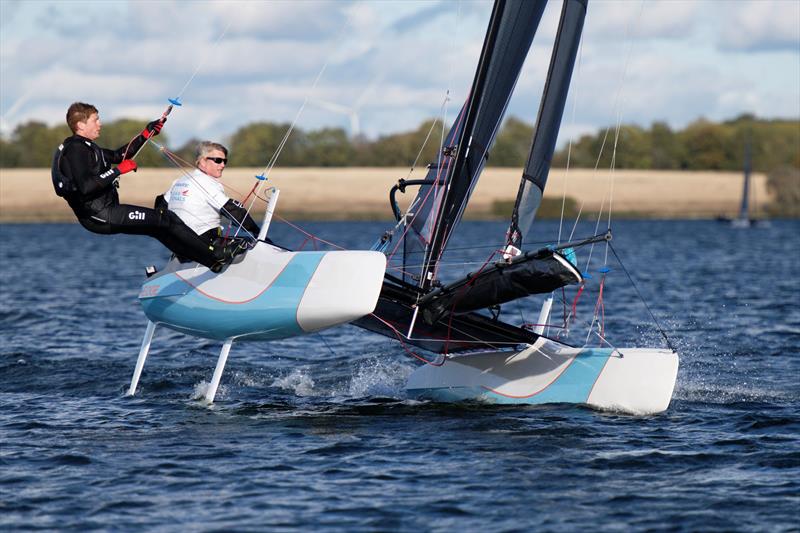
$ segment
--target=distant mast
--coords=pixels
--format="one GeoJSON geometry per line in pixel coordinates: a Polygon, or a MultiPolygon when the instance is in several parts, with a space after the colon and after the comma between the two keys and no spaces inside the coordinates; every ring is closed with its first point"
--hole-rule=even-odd
{"type": "Polygon", "coordinates": [[[745,144],[744,169],[744,179],[742,199],[739,216],[739,220],[749,222],[749,206],[750,184],[750,179],[752,164],[752,153],[750,140],[748,139],[745,144]]]}

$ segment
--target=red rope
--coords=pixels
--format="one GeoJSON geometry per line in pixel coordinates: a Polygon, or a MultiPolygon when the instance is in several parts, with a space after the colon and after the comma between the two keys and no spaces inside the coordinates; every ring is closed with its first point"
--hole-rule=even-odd
{"type": "Polygon", "coordinates": [[[583,292],[585,288],[585,284],[582,284],[579,288],[575,297],[572,303],[571,314],[572,320],[574,321],[576,317],[576,314],[578,301],[583,292]]]}
{"type": "Polygon", "coordinates": [[[494,250],[481,266],[471,279],[467,282],[465,286],[459,289],[457,293],[452,306],[448,323],[447,335],[445,343],[444,354],[447,356],[452,332],[452,322],[454,315],[454,310],[457,304],[463,297],[469,287],[472,286],[477,278],[483,270],[489,263],[494,256],[500,251],[498,250],[494,250]]]}
{"type": "Polygon", "coordinates": [[[432,366],[441,366],[446,362],[446,357],[442,359],[442,361],[438,363],[433,361],[428,360],[422,356],[410,350],[407,346],[404,340],[404,336],[390,323],[380,317],[376,314],[372,312],[372,316],[392,330],[395,334],[406,352],[413,357],[423,362],[432,366]]]}
{"type": "Polygon", "coordinates": [[[605,273],[600,282],[599,288],[599,292],[595,309],[594,313],[596,317],[600,312],[599,331],[599,335],[602,341],[605,341],[604,334],[604,312],[603,293],[605,277],[605,273]]]}

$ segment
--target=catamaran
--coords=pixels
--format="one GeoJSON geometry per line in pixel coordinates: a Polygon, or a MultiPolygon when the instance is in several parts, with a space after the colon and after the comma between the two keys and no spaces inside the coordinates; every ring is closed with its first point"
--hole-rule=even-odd
{"type": "MultiPolygon", "coordinates": [[[[560,335],[549,335],[553,292],[573,284],[580,294],[590,274],[577,267],[577,250],[600,244],[610,246],[611,229],[586,238],[531,248],[527,238],[544,192],[586,14],[587,0],[565,0],[529,153],[509,225],[497,258],[489,257],[478,270],[454,281],[444,256],[484,166],[543,13],[547,0],[496,0],[471,90],[424,180],[401,180],[389,193],[397,224],[383,235],[372,251],[293,252],[274,246],[265,240],[279,191],[274,187],[255,247],[220,273],[173,259],[166,268],[146,280],[138,297],[149,320],[128,394],[134,395],[157,324],[198,337],[224,341],[205,399],[213,402],[233,341],[270,340],[304,334],[352,321],[361,327],[435,354],[429,358],[415,354],[424,363],[411,374],[406,387],[410,396],[441,401],[475,400],[502,403],[572,403],[639,413],[656,413],[668,408],[676,380],[679,358],[668,342],[668,349],[613,347],[600,326],[600,346],[568,344],[560,335]],[[534,327],[514,325],[503,315],[501,305],[536,294],[547,295],[534,327]],[[402,212],[394,197],[408,187],[419,187],[410,207],[402,212]]],[[[600,275],[597,311],[602,309],[602,292],[608,267],[603,266],[600,275]]]]}

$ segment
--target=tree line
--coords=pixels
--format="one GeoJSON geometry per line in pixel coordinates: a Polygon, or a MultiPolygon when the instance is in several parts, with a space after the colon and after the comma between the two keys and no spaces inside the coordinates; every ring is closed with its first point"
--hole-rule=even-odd
{"type": "MultiPolygon", "coordinates": [[[[612,128],[583,136],[555,153],[553,163],[554,168],[564,168],[569,157],[570,166],[576,168],[609,168],[613,156],[616,168],[625,169],[714,170],[742,170],[747,148],[752,152],[752,168],[757,171],[770,172],[779,168],[800,168],[800,120],[768,120],[749,115],[718,123],[700,119],[680,130],[673,130],[664,122],[655,122],[648,128],[623,124],[618,133],[612,128]]],[[[376,139],[350,138],[342,128],[326,128],[309,131],[295,128],[278,159],[278,165],[289,167],[311,166],[330,167],[355,166],[409,166],[416,161],[422,166],[435,159],[441,137],[441,124],[429,119],[412,131],[381,136],[376,139]]],[[[34,120],[17,126],[8,139],[0,139],[0,167],[49,167],[54,150],[70,133],[67,126],[50,126],[34,120]]],[[[288,123],[257,122],[246,125],[222,141],[230,148],[230,166],[262,167],[269,161],[289,127],[288,123]]],[[[513,117],[505,121],[490,152],[488,165],[520,168],[526,161],[534,129],[533,125],[513,117]]],[[[142,120],[120,119],[103,125],[102,146],[115,148],[126,143],[141,130],[142,120]]],[[[136,160],[141,166],[171,166],[170,162],[154,149],[144,149],[136,160]]],[[[193,162],[195,146],[199,140],[193,139],[172,151],[187,162],[193,162]]],[[[157,141],[169,147],[169,135],[166,128],[157,141]]]]}

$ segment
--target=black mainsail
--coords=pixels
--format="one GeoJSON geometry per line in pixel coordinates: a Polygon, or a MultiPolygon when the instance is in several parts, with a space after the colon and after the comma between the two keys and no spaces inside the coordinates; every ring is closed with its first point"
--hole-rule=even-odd
{"type": "Polygon", "coordinates": [[[411,205],[413,238],[406,237],[405,256],[405,273],[424,288],[429,288],[435,276],[438,262],[450,236],[460,219],[488,156],[488,150],[495,138],[501,121],[545,8],[546,0],[498,0],[494,6],[469,98],[448,135],[438,164],[432,165],[426,178],[431,184],[422,186],[411,205]]]}
{"type": "MultiPolygon", "coordinates": [[[[546,0],[496,0],[470,95],[447,136],[438,162],[430,165],[426,179],[408,183],[421,186],[405,215],[404,223],[402,272],[397,276],[387,274],[375,314],[354,322],[359,326],[391,337],[402,336],[408,342],[432,351],[445,353],[491,346],[534,342],[539,336],[529,330],[501,322],[495,312],[492,318],[476,312],[482,309],[497,309],[499,304],[532,294],[548,292],[568,284],[582,282],[580,272],[555,249],[544,249],[521,255],[509,261],[500,261],[443,287],[437,277],[440,260],[459,221],[486,161],[543,13],[546,0]]],[[[513,227],[533,216],[538,205],[527,201],[526,183],[537,185],[539,199],[547,178],[585,14],[587,0],[565,0],[534,138],[515,207],[513,227]]],[[[401,180],[399,187],[403,190],[407,184],[401,180]]],[[[393,200],[392,207],[399,214],[393,200]]]]}

